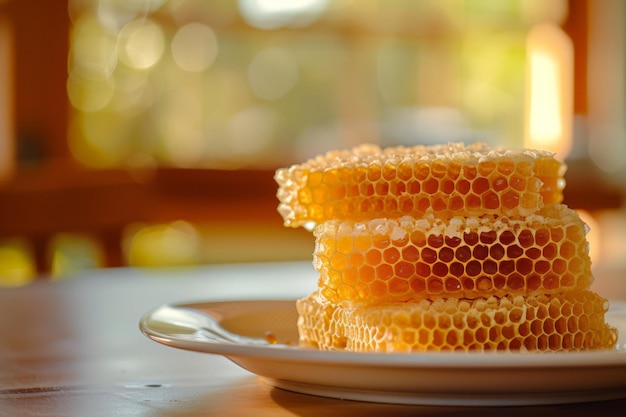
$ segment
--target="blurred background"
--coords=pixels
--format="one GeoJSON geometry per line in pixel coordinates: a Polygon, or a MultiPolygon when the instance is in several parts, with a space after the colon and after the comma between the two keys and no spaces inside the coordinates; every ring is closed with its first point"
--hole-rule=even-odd
{"type": "Polygon", "coordinates": [[[325,151],[368,142],[386,146],[481,140],[494,145],[546,148],[555,152],[568,164],[565,203],[580,211],[592,229],[589,235],[594,266],[617,270],[626,264],[626,216],[623,203],[626,190],[626,137],[624,67],[626,6],[622,0],[291,0],[0,0],[0,286],[19,286],[40,278],[60,279],[90,268],[125,266],[159,267],[229,262],[311,260],[313,237],[303,229],[285,229],[276,210],[274,171],[325,151]]]}

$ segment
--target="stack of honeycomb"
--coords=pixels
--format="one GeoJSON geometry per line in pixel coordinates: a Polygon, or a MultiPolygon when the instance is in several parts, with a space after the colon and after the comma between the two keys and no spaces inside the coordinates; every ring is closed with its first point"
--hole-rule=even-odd
{"type": "Polygon", "coordinates": [[[316,348],[356,351],[397,352],[459,350],[556,351],[612,348],[616,342],[616,331],[606,324],[607,301],[589,289],[593,280],[586,237],[586,226],[575,212],[562,204],[565,166],[545,151],[497,149],[478,143],[467,146],[459,143],[446,145],[386,148],[366,144],[347,151],[335,151],[276,172],[280,212],[287,226],[310,228],[316,239],[313,264],[320,275],[317,291],[298,302],[300,344],[316,348]]]}

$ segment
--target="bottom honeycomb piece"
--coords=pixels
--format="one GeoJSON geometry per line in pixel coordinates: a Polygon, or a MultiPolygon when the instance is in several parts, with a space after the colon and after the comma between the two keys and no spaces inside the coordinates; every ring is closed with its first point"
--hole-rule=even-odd
{"type": "Polygon", "coordinates": [[[305,298],[298,300],[296,305],[299,315],[298,327],[301,345],[326,350],[340,350],[364,352],[470,351],[514,351],[547,352],[595,350],[615,348],[618,332],[604,321],[609,302],[590,290],[579,290],[560,294],[548,295],[480,298],[472,299],[443,298],[409,303],[391,303],[383,305],[369,306],[356,304],[339,306],[329,302],[317,291],[305,298]]]}

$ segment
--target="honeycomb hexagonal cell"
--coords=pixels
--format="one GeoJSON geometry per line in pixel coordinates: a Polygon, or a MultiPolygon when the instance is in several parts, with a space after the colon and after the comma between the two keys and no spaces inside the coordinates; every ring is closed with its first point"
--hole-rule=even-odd
{"type": "Polygon", "coordinates": [[[322,350],[340,350],[366,352],[407,353],[421,351],[479,351],[544,352],[581,351],[613,348],[617,340],[617,331],[604,322],[608,306],[606,300],[590,290],[576,290],[552,295],[491,297],[471,299],[441,298],[410,303],[393,303],[375,306],[359,303],[341,306],[331,303],[317,292],[297,301],[296,305],[299,315],[298,327],[301,345],[322,350]]]}
{"type": "Polygon", "coordinates": [[[429,216],[423,218],[375,219],[367,221],[328,221],[316,227],[314,234],[316,238],[313,265],[320,274],[319,288],[326,299],[336,304],[345,301],[376,304],[442,297],[471,298],[489,296],[547,294],[588,288],[593,280],[585,224],[575,211],[563,205],[550,205],[531,216],[515,217],[487,215],[480,217],[441,219],[429,216]]]}
{"type": "Polygon", "coordinates": [[[279,186],[277,194],[280,203],[278,209],[286,226],[295,227],[303,226],[311,228],[330,219],[347,219],[358,220],[382,217],[420,216],[430,212],[441,218],[463,215],[474,216],[486,214],[530,215],[546,204],[558,204],[563,198],[565,165],[555,159],[551,153],[533,150],[517,150],[493,148],[481,143],[470,144],[452,143],[447,145],[381,148],[373,145],[362,145],[346,151],[333,151],[293,166],[277,170],[275,179],[279,186]]]}

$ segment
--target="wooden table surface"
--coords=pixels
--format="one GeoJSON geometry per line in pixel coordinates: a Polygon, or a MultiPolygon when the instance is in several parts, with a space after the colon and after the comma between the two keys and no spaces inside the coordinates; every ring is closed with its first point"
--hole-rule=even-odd
{"type": "Polygon", "coordinates": [[[221,356],[179,350],[155,343],[140,333],[137,323],[143,314],[159,305],[172,302],[302,297],[315,287],[316,277],[310,263],[215,265],[201,268],[159,270],[113,269],[94,271],[60,282],[40,281],[25,287],[0,290],[0,417],[38,416],[144,416],[148,417],[171,416],[360,416],[364,415],[475,416],[622,416],[626,416],[626,399],[592,403],[527,407],[446,407],[395,405],[339,400],[289,392],[271,387],[252,374],[221,356]]]}

